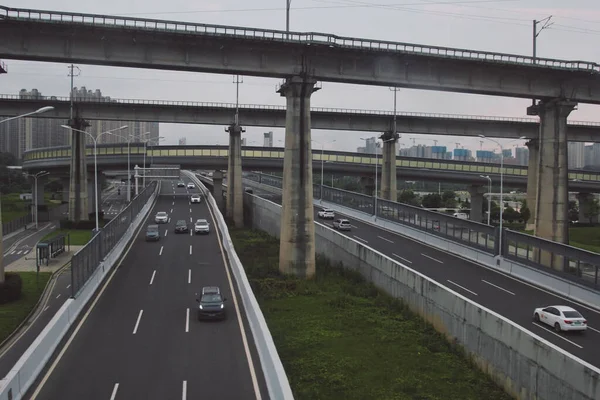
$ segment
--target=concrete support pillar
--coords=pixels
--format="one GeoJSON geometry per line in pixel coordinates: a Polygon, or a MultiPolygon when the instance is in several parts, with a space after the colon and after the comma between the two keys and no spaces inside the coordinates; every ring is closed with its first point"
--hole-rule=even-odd
{"type": "Polygon", "coordinates": [[[593,202],[594,198],[593,194],[589,193],[578,193],[577,197],[579,205],[579,223],[590,223],[594,224],[598,223],[598,216],[593,216],[590,221],[590,218],[586,216],[588,210],[590,206],[593,202]]]}
{"type": "Polygon", "coordinates": [[[530,217],[526,223],[526,230],[535,230],[535,222],[537,199],[539,152],[539,139],[533,139],[526,143],[529,151],[527,184],[527,194],[526,192],[527,205],[530,211],[530,217]]]}
{"type": "Polygon", "coordinates": [[[212,180],[213,178],[213,196],[218,207],[221,209],[223,208],[223,175],[222,171],[217,170],[213,172],[212,180]]]}
{"type": "Polygon", "coordinates": [[[470,220],[477,222],[482,222],[483,218],[483,206],[484,196],[483,196],[486,191],[484,187],[476,185],[469,186],[471,208],[470,215],[470,220]]]}
{"type": "Polygon", "coordinates": [[[374,195],[374,189],[375,185],[373,177],[369,177],[361,176],[360,179],[360,184],[361,186],[364,190],[365,194],[372,196],[374,195]]]}
{"type": "Polygon", "coordinates": [[[399,137],[397,133],[389,131],[379,137],[383,140],[381,178],[381,193],[380,197],[386,200],[397,201],[397,186],[396,167],[397,141],[399,137]]]}
{"type": "Polygon", "coordinates": [[[69,197],[70,179],[67,177],[62,177],[60,181],[62,185],[62,199],[61,197],[62,202],[69,202],[69,197]]]}
{"type": "Polygon", "coordinates": [[[35,184],[36,180],[32,178],[30,178],[32,185],[33,189],[32,192],[32,196],[35,196],[37,193],[37,202],[38,206],[42,206],[45,205],[45,199],[44,195],[45,193],[44,188],[45,186],[48,182],[48,178],[47,176],[43,176],[38,178],[37,179],[37,186],[33,187],[36,183],[35,184]]]}
{"type": "Polygon", "coordinates": [[[537,198],[536,204],[535,231],[536,236],[562,243],[569,243],[568,228],[569,224],[568,213],[568,174],[567,151],[567,117],[575,107],[576,103],[556,99],[539,103],[540,129],[539,139],[540,147],[538,167],[537,198]]]}
{"type": "Polygon", "coordinates": [[[243,198],[242,175],[241,142],[241,133],[244,131],[239,124],[233,124],[225,130],[230,133],[229,142],[228,169],[227,176],[226,216],[234,222],[235,227],[239,228],[243,227],[244,220],[243,217],[243,198]]]}
{"type": "MultiPolygon", "coordinates": [[[[69,220],[75,222],[88,219],[88,198],[86,152],[86,143],[85,138],[88,136],[78,131],[71,131],[71,153],[69,196],[69,220]]],[[[89,125],[86,121],[78,117],[74,117],[69,123],[72,128],[80,130],[85,130],[89,125]]]]}
{"type": "Polygon", "coordinates": [[[286,97],[286,124],[284,157],[282,203],[279,271],[285,274],[291,274],[305,278],[312,278],[315,274],[315,242],[313,204],[313,185],[312,168],[310,100],[312,93],[319,89],[315,87],[316,81],[305,76],[297,76],[287,79],[277,92],[286,97]]]}

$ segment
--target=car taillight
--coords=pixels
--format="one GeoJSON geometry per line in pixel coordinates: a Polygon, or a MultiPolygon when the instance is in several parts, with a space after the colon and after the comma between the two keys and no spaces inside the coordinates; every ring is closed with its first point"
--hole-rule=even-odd
{"type": "Polygon", "coordinates": [[[587,321],[585,320],[581,323],[586,324],[587,324],[587,321]]]}
{"type": "Polygon", "coordinates": [[[563,321],[567,324],[571,324],[573,322],[569,320],[565,320],[563,321]]]}

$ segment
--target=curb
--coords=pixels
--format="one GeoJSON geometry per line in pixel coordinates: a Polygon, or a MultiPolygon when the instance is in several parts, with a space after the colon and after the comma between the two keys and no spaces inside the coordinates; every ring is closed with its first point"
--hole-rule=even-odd
{"type": "MultiPolygon", "coordinates": [[[[71,260],[70,260],[52,273],[43,291],[35,305],[29,313],[7,338],[0,343],[0,352],[3,352],[5,346],[21,331],[24,326],[38,310],[40,308],[40,304],[48,297],[50,292],[52,292],[48,290],[49,286],[54,283],[56,278],[64,269],[71,264],[71,260]]],[[[5,354],[1,354],[0,357],[1,357],[5,354]]]]}

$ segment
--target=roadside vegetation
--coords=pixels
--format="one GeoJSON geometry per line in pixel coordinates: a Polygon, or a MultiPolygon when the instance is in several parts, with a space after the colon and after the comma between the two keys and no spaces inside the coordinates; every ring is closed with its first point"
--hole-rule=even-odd
{"type": "Polygon", "coordinates": [[[43,241],[42,242],[55,237],[62,234],[69,234],[70,245],[85,245],[91,240],[92,236],[92,231],[89,229],[80,229],[82,230],[74,229],[59,229],[47,234],[39,241],[43,241]]]}
{"type": "Polygon", "coordinates": [[[241,230],[230,227],[230,234],[268,324],[295,396],[297,400],[339,399],[343,400],[398,399],[446,399],[477,400],[484,399],[507,400],[511,398],[465,357],[461,349],[453,346],[418,316],[412,313],[399,301],[385,294],[367,282],[358,274],[330,264],[325,258],[318,258],[316,279],[308,281],[280,275],[278,271],[279,240],[259,231],[241,230]]]}
{"type": "Polygon", "coordinates": [[[51,275],[51,272],[40,272],[36,278],[36,272],[19,272],[22,284],[20,298],[15,301],[0,305],[0,343],[6,339],[19,325],[28,315],[37,303],[51,275]]]}

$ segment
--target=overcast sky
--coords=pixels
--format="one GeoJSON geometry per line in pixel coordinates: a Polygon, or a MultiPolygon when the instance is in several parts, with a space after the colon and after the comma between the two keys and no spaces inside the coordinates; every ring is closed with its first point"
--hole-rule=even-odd
{"type": "MultiPolygon", "coordinates": [[[[320,32],[357,37],[530,55],[532,51],[532,19],[540,20],[551,15],[554,24],[538,36],[538,57],[600,61],[600,1],[594,0],[344,0],[292,0],[290,30],[320,32]]],[[[112,0],[1,0],[2,5],[14,7],[153,18],[202,23],[277,29],[285,29],[285,0],[256,0],[251,2],[239,0],[204,1],[112,0]]],[[[206,102],[235,102],[235,86],[231,75],[205,74],[79,65],[82,73],[75,80],[75,86],[102,90],[103,94],[114,98],[199,101],[206,102]]],[[[398,94],[398,111],[525,117],[530,100],[402,89],[398,94]]],[[[4,60],[10,72],[1,77],[0,94],[16,94],[21,88],[36,88],[46,95],[68,96],[70,84],[65,64],[4,60]]],[[[393,94],[388,88],[329,83],[325,82],[322,89],[312,96],[312,106],[380,110],[393,110],[393,94]]],[[[187,137],[187,144],[227,144],[227,133],[219,126],[161,124],[160,133],[167,138],[164,144],[176,144],[179,137],[187,137]]],[[[279,79],[244,77],[240,89],[240,103],[284,105],[284,99],[274,92],[279,79]]],[[[313,130],[313,139],[322,142],[336,141],[335,145],[329,144],[326,148],[353,151],[363,143],[360,138],[371,134],[356,132],[322,131],[313,130]]],[[[468,148],[480,149],[479,138],[467,138],[403,135],[399,142],[412,145],[411,137],[417,137],[417,143],[432,145],[435,138],[452,150],[459,141],[468,148]]],[[[262,132],[273,129],[276,146],[283,137],[283,129],[249,128],[245,134],[248,142],[262,145],[262,132]]],[[[570,120],[600,121],[596,106],[582,105],[570,115],[570,120]]],[[[494,145],[488,142],[482,148],[492,150],[494,145]]]]}

